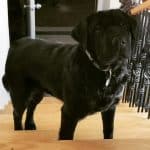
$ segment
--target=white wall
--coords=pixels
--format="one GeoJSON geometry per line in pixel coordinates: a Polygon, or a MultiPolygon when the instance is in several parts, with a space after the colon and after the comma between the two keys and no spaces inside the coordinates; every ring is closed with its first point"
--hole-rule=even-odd
{"type": "Polygon", "coordinates": [[[120,7],[120,3],[119,0],[98,0],[98,8],[97,6],[98,10],[103,10],[112,9],[119,8],[120,7]]]}
{"type": "Polygon", "coordinates": [[[119,8],[121,4],[119,1],[120,0],[110,0],[110,8],[112,9],[119,8]]]}
{"type": "Polygon", "coordinates": [[[4,88],[3,87],[1,79],[4,73],[4,68],[7,55],[9,46],[9,39],[8,26],[8,22],[7,5],[7,0],[0,0],[0,109],[4,107],[4,105],[8,103],[9,98],[8,94],[4,88]]]}

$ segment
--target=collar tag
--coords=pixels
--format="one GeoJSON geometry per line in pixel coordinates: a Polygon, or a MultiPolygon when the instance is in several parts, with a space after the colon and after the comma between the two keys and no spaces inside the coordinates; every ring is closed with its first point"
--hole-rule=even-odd
{"type": "Polygon", "coordinates": [[[109,86],[112,74],[111,68],[109,71],[109,76],[106,81],[105,83],[105,87],[108,87],[109,86]]]}

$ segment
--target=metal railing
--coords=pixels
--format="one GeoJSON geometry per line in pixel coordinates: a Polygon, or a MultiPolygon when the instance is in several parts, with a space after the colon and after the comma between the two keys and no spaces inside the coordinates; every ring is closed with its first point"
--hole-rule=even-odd
{"type": "MultiPolygon", "coordinates": [[[[125,87],[123,97],[123,102],[127,102],[129,103],[129,107],[137,107],[137,112],[147,112],[148,114],[148,119],[150,119],[150,12],[145,10],[137,16],[138,27],[137,28],[137,33],[135,41],[135,44],[133,49],[131,58],[128,66],[130,71],[128,81],[125,87]]],[[[138,2],[141,3],[141,1],[138,2]]]]}
{"type": "Polygon", "coordinates": [[[35,4],[35,0],[26,0],[27,4],[28,5],[24,5],[24,8],[28,9],[27,10],[27,14],[28,22],[27,20],[28,24],[27,28],[28,32],[27,30],[28,34],[28,36],[33,39],[35,39],[36,35],[35,28],[36,27],[35,22],[35,9],[40,9],[42,7],[41,4],[37,3],[38,4],[35,4]]]}

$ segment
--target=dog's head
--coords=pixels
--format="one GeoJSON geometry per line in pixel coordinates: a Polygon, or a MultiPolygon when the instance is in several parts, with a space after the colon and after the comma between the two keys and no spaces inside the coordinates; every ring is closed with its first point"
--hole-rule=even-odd
{"type": "Polygon", "coordinates": [[[88,50],[91,55],[93,58],[98,64],[102,69],[105,69],[119,59],[122,58],[129,58],[131,53],[131,46],[134,39],[135,30],[136,26],[136,21],[132,17],[117,9],[118,10],[112,10],[97,12],[89,16],[84,20],[79,23],[73,30],[72,33],[72,37],[77,41],[78,41],[83,51],[84,50],[88,50]]]}

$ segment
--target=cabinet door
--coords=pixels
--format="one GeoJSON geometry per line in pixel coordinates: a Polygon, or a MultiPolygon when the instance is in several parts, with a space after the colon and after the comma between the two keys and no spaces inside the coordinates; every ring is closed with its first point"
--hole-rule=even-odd
{"type": "Polygon", "coordinates": [[[38,2],[42,4],[42,8],[36,12],[36,26],[47,27],[68,27],[73,26],[78,23],[81,19],[93,12],[96,11],[97,0],[36,0],[36,4],[38,2]]]}

